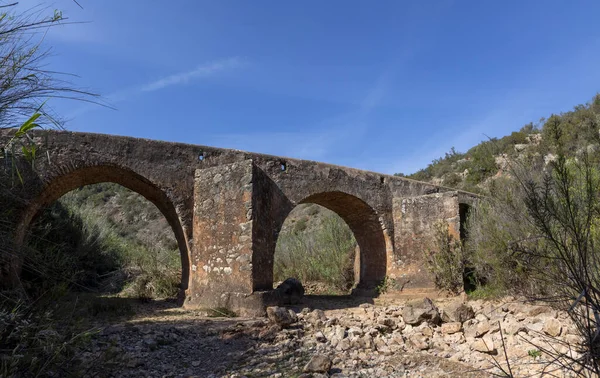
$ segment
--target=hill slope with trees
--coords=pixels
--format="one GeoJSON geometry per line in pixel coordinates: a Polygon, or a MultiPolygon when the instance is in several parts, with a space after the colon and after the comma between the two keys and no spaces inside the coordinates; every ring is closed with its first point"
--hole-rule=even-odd
{"type": "MultiPolygon", "coordinates": [[[[552,115],[535,123],[524,125],[521,129],[501,138],[492,138],[477,145],[465,152],[458,152],[453,148],[442,157],[436,159],[426,167],[405,177],[474,192],[482,193],[489,181],[510,170],[510,164],[518,162],[534,169],[544,165],[555,158],[559,144],[567,156],[575,156],[584,150],[594,155],[600,148],[600,95],[596,95],[589,103],[575,106],[572,111],[552,115]]],[[[398,176],[405,176],[399,172],[398,176]]]]}

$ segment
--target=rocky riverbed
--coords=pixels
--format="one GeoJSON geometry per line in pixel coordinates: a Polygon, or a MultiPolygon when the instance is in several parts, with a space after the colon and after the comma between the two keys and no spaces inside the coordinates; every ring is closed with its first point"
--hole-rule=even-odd
{"type": "Polygon", "coordinates": [[[268,308],[268,318],[210,318],[206,313],[175,308],[155,308],[146,304],[134,317],[107,325],[99,324],[101,330],[94,338],[88,348],[80,353],[85,375],[92,377],[364,377],[443,377],[447,376],[484,377],[500,373],[502,368],[508,370],[507,357],[514,376],[539,376],[550,371],[556,376],[569,376],[566,372],[548,363],[551,357],[547,350],[576,355],[568,346],[577,342],[576,330],[569,323],[566,315],[544,306],[523,303],[511,298],[499,302],[467,301],[461,299],[394,301],[384,304],[374,304],[355,298],[334,298],[306,299],[303,304],[286,308],[268,308]]]}

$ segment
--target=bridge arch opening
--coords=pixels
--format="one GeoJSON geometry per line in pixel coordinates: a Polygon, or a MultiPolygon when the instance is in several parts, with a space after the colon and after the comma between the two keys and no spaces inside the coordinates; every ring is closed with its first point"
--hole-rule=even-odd
{"type": "MultiPolygon", "coordinates": [[[[355,250],[357,254],[356,259],[353,263],[354,271],[354,281],[357,289],[373,289],[385,279],[387,268],[387,244],[385,234],[378,215],[374,209],[358,197],[339,191],[317,193],[310,195],[298,202],[300,206],[307,204],[313,204],[321,206],[336,214],[340,217],[351,232],[358,246],[355,250]]],[[[279,238],[283,220],[277,229],[279,238]]],[[[284,218],[289,217],[290,211],[284,218]]]]}
{"type": "Polygon", "coordinates": [[[28,234],[36,218],[46,209],[67,193],[92,185],[104,183],[114,183],[140,195],[154,205],[166,220],[170,228],[173,232],[181,263],[181,277],[179,299],[182,299],[185,292],[188,288],[189,276],[189,252],[187,238],[175,208],[173,204],[164,191],[142,176],[128,169],[111,165],[100,165],[75,169],[69,172],[55,177],[46,184],[36,198],[32,200],[22,214],[15,233],[15,241],[17,246],[23,246],[27,240],[28,234]]]}
{"type": "Polygon", "coordinates": [[[355,265],[358,249],[357,243],[351,230],[341,217],[324,207],[316,204],[308,203],[296,206],[288,215],[277,238],[277,242],[274,256],[274,286],[288,278],[293,277],[298,279],[302,282],[307,294],[347,294],[358,281],[358,277],[354,274],[360,271],[355,265]]]}

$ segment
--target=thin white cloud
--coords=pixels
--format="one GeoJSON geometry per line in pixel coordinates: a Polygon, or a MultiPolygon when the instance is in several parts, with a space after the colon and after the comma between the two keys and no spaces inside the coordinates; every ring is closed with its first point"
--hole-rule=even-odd
{"type": "Polygon", "coordinates": [[[236,57],[202,64],[191,70],[167,76],[147,84],[140,88],[140,92],[148,92],[160,90],[171,86],[187,84],[188,83],[195,80],[212,76],[220,72],[239,67],[242,64],[239,58],[236,57]]]}
{"type": "MultiPolygon", "coordinates": [[[[128,100],[141,94],[160,90],[170,86],[183,85],[193,81],[213,76],[224,71],[240,67],[243,65],[243,61],[235,56],[231,58],[224,59],[202,64],[192,70],[170,75],[146,84],[123,88],[101,97],[100,103],[110,108],[118,108],[116,104],[123,101],[128,100]]],[[[68,118],[73,119],[86,113],[92,110],[100,108],[100,106],[87,104],[75,110],[68,114],[68,118]]]]}

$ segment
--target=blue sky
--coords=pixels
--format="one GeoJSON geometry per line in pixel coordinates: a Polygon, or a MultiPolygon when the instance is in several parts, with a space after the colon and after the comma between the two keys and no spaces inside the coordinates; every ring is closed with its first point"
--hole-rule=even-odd
{"type": "MultiPolygon", "coordinates": [[[[589,101],[600,89],[600,30],[597,26],[600,2],[594,1],[290,1],[206,1],[78,0],[83,10],[69,0],[42,3],[51,11],[58,7],[69,20],[91,22],[52,28],[44,40],[54,51],[49,66],[53,69],[78,75],[73,84],[99,92],[116,110],[74,102],[50,101],[52,108],[70,120],[66,127],[71,130],[114,134],[216,146],[327,162],[386,173],[415,172],[454,147],[462,152],[488,137],[507,135],[527,123],[589,101]]],[[[36,6],[40,1],[26,0],[19,5],[24,8],[36,6]]]]}

